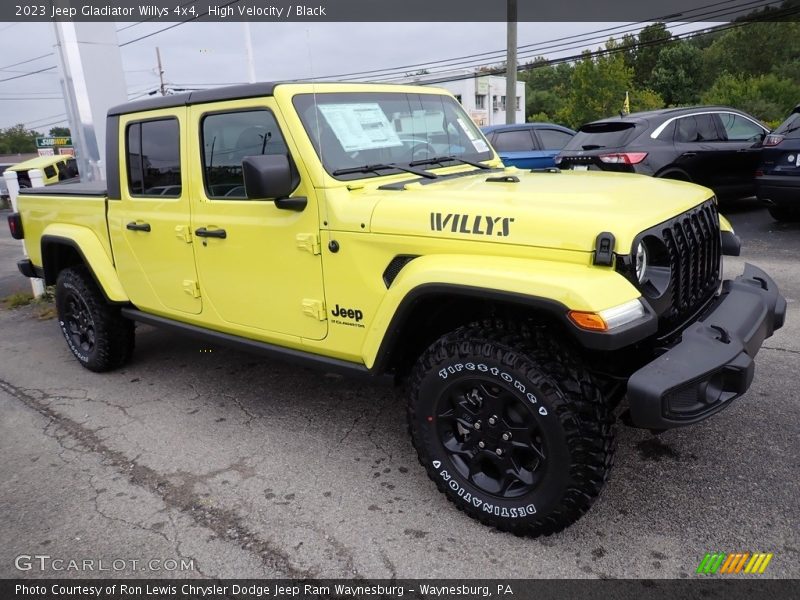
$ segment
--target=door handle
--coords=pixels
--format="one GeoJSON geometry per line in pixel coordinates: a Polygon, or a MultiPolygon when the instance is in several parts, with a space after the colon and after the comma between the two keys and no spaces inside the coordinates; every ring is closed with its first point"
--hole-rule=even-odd
{"type": "Polygon", "coordinates": [[[682,157],[686,158],[690,158],[698,156],[696,152],[685,152],[687,153],[683,153],[682,157]]]}
{"type": "Polygon", "coordinates": [[[195,234],[199,237],[209,237],[225,239],[227,236],[225,229],[217,229],[209,230],[204,227],[196,229],[195,234]]]}
{"type": "Polygon", "coordinates": [[[149,223],[141,223],[131,222],[126,225],[127,230],[138,231],[149,232],[151,231],[151,227],[149,223]]]}

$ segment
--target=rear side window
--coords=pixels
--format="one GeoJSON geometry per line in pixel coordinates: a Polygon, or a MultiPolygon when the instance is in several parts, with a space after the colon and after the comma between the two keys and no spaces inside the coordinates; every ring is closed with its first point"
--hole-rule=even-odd
{"type": "Polygon", "coordinates": [[[496,133],[493,144],[495,149],[499,152],[530,151],[534,149],[533,138],[528,130],[518,130],[514,131],[504,131],[496,133]]]}
{"type": "Polygon", "coordinates": [[[539,129],[536,131],[543,149],[552,150],[561,149],[574,137],[569,133],[553,129],[539,129]]]}
{"type": "Polygon", "coordinates": [[[128,126],[126,140],[126,158],[130,195],[145,196],[179,197],[181,192],[180,147],[178,119],[173,118],[132,123],[128,126]]]}
{"type": "Polygon", "coordinates": [[[785,138],[794,139],[800,138],[800,112],[795,112],[787,118],[773,133],[783,135],[785,138]]]}
{"type": "Polygon", "coordinates": [[[675,137],[675,141],[686,143],[721,141],[714,122],[714,115],[710,114],[702,114],[700,115],[691,115],[677,119],[675,137]]]}
{"type": "Polygon", "coordinates": [[[636,129],[636,124],[628,122],[613,122],[591,123],[582,126],[579,131],[566,146],[564,150],[588,150],[600,148],[614,148],[623,146],[634,137],[634,133],[636,129]]]}
{"type": "Polygon", "coordinates": [[[245,157],[266,154],[288,154],[288,148],[272,113],[267,110],[256,110],[211,114],[204,117],[202,123],[202,146],[206,195],[212,199],[246,199],[242,170],[242,161],[245,157]]]}

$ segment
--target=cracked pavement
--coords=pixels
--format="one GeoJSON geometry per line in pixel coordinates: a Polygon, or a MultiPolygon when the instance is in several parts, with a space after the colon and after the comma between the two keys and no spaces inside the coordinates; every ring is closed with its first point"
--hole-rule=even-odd
{"type": "MultiPolygon", "coordinates": [[[[402,391],[308,370],[184,338],[139,325],[134,360],[122,370],[100,376],[81,368],[68,352],[54,319],[40,319],[41,306],[0,311],[0,550],[0,577],[381,577],[691,577],[702,556],[709,551],[775,552],[767,576],[800,577],[798,438],[800,383],[800,225],[777,225],[751,201],[741,201],[727,209],[744,242],[743,257],[725,260],[728,277],[740,273],[745,259],[767,269],[790,301],[786,326],[767,342],[759,355],[753,388],[730,408],[702,424],[656,436],[619,425],[616,464],[606,490],[589,513],[565,532],[542,539],[522,539],[481,526],[454,509],[426,478],[407,437],[402,391]],[[139,560],[117,572],[16,571],[13,560],[21,554],[70,559],[139,560]],[[189,560],[195,568],[185,571],[141,570],[149,559],[189,560]]],[[[25,279],[13,273],[20,246],[0,230],[0,297],[27,287],[25,279]]]]}

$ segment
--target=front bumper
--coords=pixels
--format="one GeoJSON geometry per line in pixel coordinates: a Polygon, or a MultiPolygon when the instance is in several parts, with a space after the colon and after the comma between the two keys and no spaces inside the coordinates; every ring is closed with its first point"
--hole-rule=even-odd
{"type": "Polygon", "coordinates": [[[749,388],[754,374],[754,358],[764,341],[784,324],[787,303],[772,279],[762,270],[747,263],[743,274],[733,280],[725,280],[721,293],[704,316],[684,331],[679,342],[629,378],[627,392],[633,426],[661,430],[691,424],[705,419],[726,407],[749,388]]]}

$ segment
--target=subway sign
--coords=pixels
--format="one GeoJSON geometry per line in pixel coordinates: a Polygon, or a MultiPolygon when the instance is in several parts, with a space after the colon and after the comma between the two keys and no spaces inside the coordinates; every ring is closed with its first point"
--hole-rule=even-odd
{"type": "Polygon", "coordinates": [[[72,146],[72,141],[71,137],[37,137],[36,142],[37,148],[48,148],[66,146],[72,146]]]}

